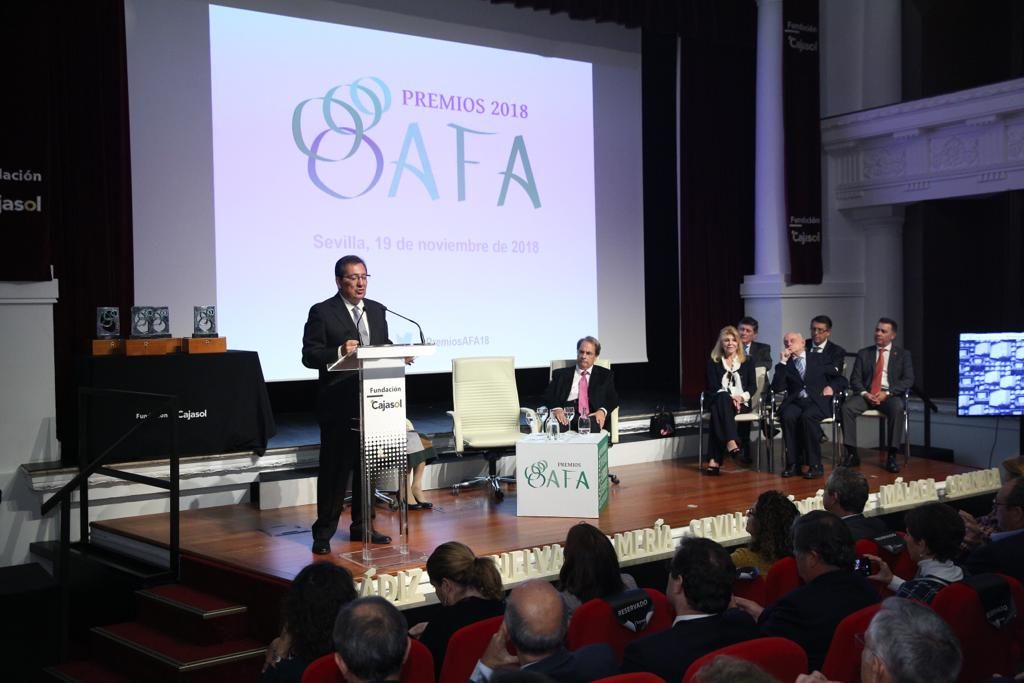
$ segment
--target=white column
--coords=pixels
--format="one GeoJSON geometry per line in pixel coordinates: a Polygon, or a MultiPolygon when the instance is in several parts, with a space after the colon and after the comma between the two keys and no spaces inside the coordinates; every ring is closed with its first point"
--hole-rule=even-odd
{"type": "Polygon", "coordinates": [[[787,270],[788,258],[784,240],[786,223],[783,108],[782,91],[782,37],[783,33],[782,0],[759,0],[757,48],[756,102],[755,215],[755,275],[780,277],[787,270]]]}

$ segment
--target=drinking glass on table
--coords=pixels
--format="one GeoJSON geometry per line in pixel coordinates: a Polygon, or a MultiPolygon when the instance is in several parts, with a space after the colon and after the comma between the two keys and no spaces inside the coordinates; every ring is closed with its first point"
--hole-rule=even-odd
{"type": "Polygon", "coordinates": [[[575,414],[575,407],[570,405],[564,408],[565,415],[567,419],[570,430],[571,428],[571,423],[574,418],[575,414]]]}

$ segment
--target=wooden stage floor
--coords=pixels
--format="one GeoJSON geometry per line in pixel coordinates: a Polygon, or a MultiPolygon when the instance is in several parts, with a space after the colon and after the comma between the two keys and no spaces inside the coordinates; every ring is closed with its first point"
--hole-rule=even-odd
{"type": "MultiPolygon", "coordinates": [[[[673,460],[611,468],[622,482],[610,487],[609,504],[599,518],[587,520],[608,534],[650,527],[660,518],[674,528],[685,527],[692,519],[746,510],[763,490],[778,489],[799,499],[814,496],[824,485],[825,479],[782,478],[776,473],[755,472],[726,462],[720,477],[700,476],[694,460],[673,460]]],[[[307,505],[262,512],[249,504],[181,511],[181,543],[183,552],[288,581],[313,560],[309,527],[315,517],[315,506],[307,505]],[[275,536],[268,530],[282,525],[303,527],[302,533],[275,536]]],[[[410,548],[427,553],[443,542],[456,539],[468,545],[480,556],[563,542],[568,528],[580,519],[517,517],[515,488],[511,487],[504,501],[497,505],[481,491],[466,491],[455,497],[446,489],[426,492],[434,509],[409,512],[410,548]]],[[[864,458],[860,471],[867,477],[872,494],[901,475],[907,481],[930,478],[941,481],[949,475],[966,472],[973,468],[933,460],[913,459],[900,475],[889,474],[881,467],[882,459],[864,458]]],[[[93,528],[164,547],[168,540],[168,517],[167,513],[93,522],[93,528]]],[[[347,510],[332,544],[333,560],[359,575],[363,568],[348,563],[336,554],[360,549],[361,544],[350,544],[347,537],[348,516],[347,510]]],[[[397,515],[378,505],[376,527],[397,537],[397,515]]]]}

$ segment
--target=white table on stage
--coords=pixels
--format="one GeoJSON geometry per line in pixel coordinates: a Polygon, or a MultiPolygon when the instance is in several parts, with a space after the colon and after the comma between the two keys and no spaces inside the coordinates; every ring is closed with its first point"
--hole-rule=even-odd
{"type": "Polygon", "coordinates": [[[606,431],[583,435],[573,432],[565,432],[556,440],[550,440],[543,434],[531,434],[518,441],[516,446],[517,472],[516,500],[518,516],[537,516],[597,518],[608,502],[608,459],[609,435],[606,431]]]}

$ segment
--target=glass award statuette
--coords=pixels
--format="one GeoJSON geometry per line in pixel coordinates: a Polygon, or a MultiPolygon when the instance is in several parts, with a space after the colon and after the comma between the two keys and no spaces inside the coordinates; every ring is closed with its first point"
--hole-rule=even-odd
{"type": "Polygon", "coordinates": [[[193,313],[194,328],[192,338],[214,338],[218,336],[216,324],[216,313],[215,306],[193,306],[193,313]]]}
{"type": "Polygon", "coordinates": [[[191,337],[184,339],[183,346],[185,352],[190,354],[213,353],[221,353],[226,352],[227,348],[226,338],[218,336],[216,321],[216,306],[193,306],[193,333],[191,337]]]}
{"type": "Polygon", "coordinates": [[[170,338],[169,310],[168,306],[133,306],[130,335],[133,338],[147,339],[164,338],[170,338]]]}
{"type": "Polygon", "coordinates": [[[128,356],[145,355],[163,355],[180,351],[182,342],[181,338],[172,338],[170,330],[169,307],[165,306],[132,306],[129,338],[126,343],[126,352],[128,356]]]}
{"type": "Polygon", "coordinates": [[[120,319],[118,307],[97,307],[96,312],[96,339],[115,339],[120,337],[120,319]]]}
{"type": "Polygon", "coordinates": [[[125,348],[121,337],[119,308],[115,306],[105,306],[96,308],[96,336],[92,341],[92,356],[117,355],[122,354],[125,348]]]}

